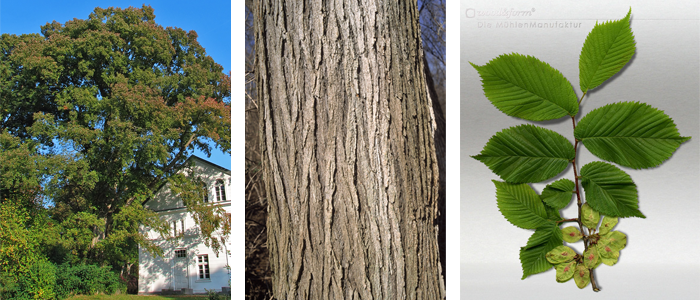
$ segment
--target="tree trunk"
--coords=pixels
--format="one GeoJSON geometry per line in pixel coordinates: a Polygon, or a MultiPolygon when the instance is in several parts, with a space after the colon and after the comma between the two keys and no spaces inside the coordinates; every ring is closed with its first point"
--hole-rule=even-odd
{"type": "Polygon", "coordinates": [[[416,2],[400,1],[379,5],[373,1],[299,1],[265,0],[255,4],[256,83],[261,112],[261,144],[264,178],[269,205],[268,237],[274,296],[278,299],[443,299],[445,294],[441,248],[438,239],[441,207],[440,160],[444,160],[444,141],[438,150],[435,139],[441,112],[434,109],[427,87],[416,2]]]}

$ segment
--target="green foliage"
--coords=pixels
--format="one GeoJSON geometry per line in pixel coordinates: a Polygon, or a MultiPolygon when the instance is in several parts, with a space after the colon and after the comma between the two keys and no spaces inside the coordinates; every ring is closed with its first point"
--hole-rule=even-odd
{"type": "Polygon", "coordinates": [[[45,260],[41,260],[32,265],[29,272],[20,277],[16,286],[17,290],[14,298],[21,299],[23,295],[27,299],[53,299],[56,295],[55,291],[56,287],[56,268],[52,263],[45,260]]]}
{"type": "Polygon", "coordinates": [[[64,298],[79,294],[88,295],[93,295],[98,293],[111,294],[118,292],[125,293],[126,287],[117,274],[112,271],[110,267],[100,267],[96,265],[85,265],[81,264],[77,265],[62,264],[59,268],[56,278],[56,291],[59,298],[64,298]]]}
{"type": "Polygon", "coordinates": [[[689,139],[689,137],[681,137],[672,119],[661,111],[646,104],[637,102],[622,102],[611,104],[595,109],[582,118],[574,131],[574,136],[584,144],[589,151],[598,157],[624,166],[636,169],[655,167],[670,157],[681,144],[689,139]]]}
{"type": "Polygon", "coordinates": [[[573,116],[578,113],[578,105],[576,96],[569,81],[557,70],[536,58],[513,53],[509,55],[505,54],[498,57],[483,66],[472,65],[479,73],[482,79],[482,83],[485,94],[496,107],[507,115],[534,121],[558,119],[567,115],[573,116]]]}
{"type": "Polygon", "coordinates": [[[574,145],[558,133],[532,125],[521,125],[505,129],[495,134],[475,158],[483,163],[505,182],[495,181],[497,206],[506,220],[519,228],[536,230],[520,252],[523,274],[523,278],[555,267],[557,282],[566,282],[572,278],[580,289],[591,283],[594,291],[599,291],[592,272],[599,264],[614,265],[618,261],[621,251],[626,245],[627,235],[611,229],[618,223],[618,218],[631,217],[646,218],[639,209],[637,187],[628,174],[613,164],[597,161],[584,165],[578,174],[577,164],[578,143],[582,143],[592,154],[604,160],[635,169],[656,167],[669,158],[689,137],[681,136],[672,119],[660,110],[640,102],[622,102],[609,104],[593,110],[576,122],[580,102],[589,90],[596,88],[617,73],[629,62],[635,51],[635,41],[629,25],[631,10],[624,19],[596,24],[586,39],[579,60],[579,78],[583,96],[578,100],[568,80],[557,70],[536,58],[516,53],[501,55],[482,66],[471,63],[481,77],[484,94],[496,108],[508,115],[532,121],[552,120],[570,115],[573,125],[574,145]],[[547,185],[540,195],[527,183],[544,181],[555,177],[567,168],[570,163],[574,169],[574,180],[562,178],[547,185]],[[562,219],[559,210],[568,206],[575,193],[579,216],[573,219],[562,219]],[[583,241],[585,252],[579,255],[571,248],[563,244],[583,241]],[[559,227],[565,222],[576,222],[578,226],[559,227]],[[585,202],[581,189],[585,192],[585,202]]]}
{"type": "Polygon", "coordinates": [[[523,272],[523,279],[530,275],[540,273],[549,270],[553,266],[547,262],[546,255],[549,251],[562,244],[562,233],[558,226],[554,223],[550,223],[537,229],[534,234],[530,237],[526,246],[521,248],[520,252],[520,256],[523,272]]]}
{"type": "Polygon", "coordinates": [[[39,244],[42,238],[44,224],[37,222],[41,218],[32,219],[26,209],[20,203],[11,201],[0,202],[0,298],[15,299],[52,299],[55,293],[54,289],[56,278],[55,268],[40,251],[39,244]]]}
{"type": "Polygon", "coordinates": [[[56,286],[56,268],[52,263],[45,260],[41,260],[34,263],[29,267],[28,272],[19,274],[15,278],[15,282],[8,286],[6,290],[0,289],[0,298],[13,299],[54,299],[56,296],[55,290],[56,286]]]}
{"type": "Polygon", "coordinates": [[[572,200],[573,192],[575,188],[575,183],[568,179],[562,178],[546,186],[542,192],[541,197],[544,203],[548,206],[557,209],[557,210],[565,208],[572,200]]]}
{"type": "Polygon", "coordinates": [[[221,295],[221,294],[212,289],[212,290],[205,289],[205,290],[207,293],[207,298],[210,300],[221,300],[230,299],[230,297],[228,296],[221,295]]]}
{"type": "Polygon", "coordinates": [[[507,220],[516,226],[525,229],[535,229],[539,227],[544,226],[552,222],[548,220],[544,206],[535,191],[528,184],[512,184],[504,182],[494,181],[493,181],[496,186],[496,191],[498,207],[501,212],[507,220]]]}
{"type": "Polygon", "coordinates": [[[543,181],[553,177],[563,171],[574,157],[573,145],[564,137],[554,131],[531,125],[522,125],[503,130],[492,137],[479,155],[472,156],[476,159],[481,161],[504,180],[512,183],[533,182],[543,181]]]}
{"type": "Polygon", "coordinates": [[[36,241],[32,238],[33,234],[28,228],[31,219],[26,210],[13,202],[7,201],[0,204],[0,274],[16,280],[18,276],[29,272],[32,266],[42,258],[36,252],[36,241]]]}
{"type": "MultiPolygon", "coordinates": [[[[0,35],[0,203],[7,198],[20,203],[33,218],[42,210],[44,197],[51,198],[53,206],[43,220],[51,224],[45,233],[52,235],[35,244],[55,262],[107,264],[125,271],[137,261],[139,245],[157,254],[159,250],[138,231],[139,222],[164,234],[167,225],[141,205],[186,165],[188,157],[197,149],[209,155],[214,147],[230,153],[231,105],[230,78],[197,41],[197,32],[157,25],[153,8],[144,5],[140,8],[97,8],[85,19],[75,18],[65,23],[51,22],[41,27],[41,34],[15,35],[0,35]]],[[[193,211],[204,217],[196,218],[205,232],[226,231],[227,221],[215,207],[203,205],[200,198],[191,202],[193,211]]],[[[182,184],[194,178],[185,177],[182,184]]]]}
{"type": "Polygon", "coordinates": [[[635,41],[629,23],[631,12],[631,8],[625,18],[615,21],[610,21],[598,24],[594,27],[587,37],[581,52],[579,62],[579,69],[580,89],[585,93],[589,90],[594,89],[618,72],[627,64],[634,54],[635,50],[635,41]]]}
{"type": "Polygon", "coordinates": [[[615,166],[604,162],[592,162],[581,167],[581,182],[584,189],[588,204],[597,211],[609,216],[616,217],[645,217],[638,209],[638,199],[636,186],[629,175],[615,166]]]}

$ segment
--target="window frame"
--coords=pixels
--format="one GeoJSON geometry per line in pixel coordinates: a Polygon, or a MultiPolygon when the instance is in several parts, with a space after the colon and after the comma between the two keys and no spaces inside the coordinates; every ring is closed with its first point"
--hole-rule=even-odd
{"type": "Polygon", "coordinates": [[[184,248],[176,248],[175,251],[175,258],[187,258],[187,250],[184,248]]]}
{"type": "Polygon", "coordinates": [[[197,256],[197,267],[198,265],[197,273],[198,275],[197,280],[209,280],[211,279],[209,263],[208,254],[200,254],[198,255],[197,256]]]}
{"type": "Polygon", "coordinates": [[[225,181],[222,179],[217,179],[215,182],[215,198],[217,202],[224,201],[226,201],[225,181]]]}

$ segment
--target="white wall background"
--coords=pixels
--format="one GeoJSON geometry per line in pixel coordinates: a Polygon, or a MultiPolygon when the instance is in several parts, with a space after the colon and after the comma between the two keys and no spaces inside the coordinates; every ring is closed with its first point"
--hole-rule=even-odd
{"type": "MultiPolygon", "coordinates": [[[[462,1],[460,9],[460,215],[460,293],[462,299],[550,299],[595,297],[599,299],[700,299],[700,239],[699,228],[700,199],[697,190],[700,179],[700,122],[700,74],[700,1],[685,0],[667,4],[656,1],[491,1],[462,1]],[[483,65],[500,54],[515,52],[534,56],[560,70],[571,83],[579,98],[581,94],[578,79],[578,58],[585,38],[597,21],[622,19],[632,7],[631,27],[637,44],[635,55],[627,67],[606,84],[590,92],[583,101],[577,120],[594,108],[620,101],[642,101],[664,111],[674,120],[682,136],[693,136],[691,140],[682,145],[673,156],[659,167],[645,170],[622,169],[631,176],[638,187],[640,209],[647,219],[631,218],[622,219],[615,229],[628,234],[628,243],[615,267],[601,265],[596,271],[597,283],[603,290],[595,295],[589,286],[580,291],[573,281],[561,284],[556,282],[553,270],[520,280],[522,273],[518,254],[532,232],[512,226],[498,211],[492,179],[500,179],[483,164],[468,156],[478,154],[491,136],[502,129],[521,124],[530,123],[557,131],[573,142],[572,122],[567,118],[556,121],[532,122],[507,116],[496,109],[484,95],[478,73],[467,62],[483,65]],[[569,28],[495,28],[499,22],[529,23],[534,22],[569,24],[569,28]],[[503,17],[480,17],[473,12],[505,9],[532,12],[530,16],[503,17]],[[570,25],[581,23],[576,29],[570,25]]],[[[578,168],[596,159],[581,145],[578,168]]],[[[569,218],[577,217],[574,204],[563,211],[563,216],[569,218]]],[[[559,178],[573,179],[573,172],[570,166],[559,178]]],[[[539,193],[546,184],[533,184],[539,193]]]]}
{"type": "MultiPolygon", "coordinates": [[[[222,287],[235,285],[237,278],[231,278],[231,285],[229,285],[229,271],[224,267],[233,263],[231,256],[227,254],[227,250],[231,250],[231,236],[226,246],[220,249],[218,256],[201,242],[199,227],[194,220],[182,205],[182,200],[169,189],[169,184],[165,184],[156,194],[153,199],[147,201],[144,207],[155,210],[166,210],[159,212],[160,217],[171,224],[175,221],[179,233],[181,229],[181,220],[184,220],[184,236],[176,239],[165,240],[156,232],[149,228],[141,227],[142,232],[147,232],[149,239],[160,245],[164,252],[163,257],[154,257],[140,248],[139,253],[140,262],[139,281],[139,293],[152,293],[171,288],[172,284],[173,261],[176,248],[187,248],[188,275],[189,285],[195,293],[206,293],[206,289],[221,291],[222,287]],[[210,273],[210,280],[199,280],[197,257],[200,254],[208,254],[210,273]]],[[[232,212],[231,206],[233,194],[230,173],[205,163],[197,163],[197,174],[201,176],[207,185],[209,193],[209,202],[217,206],[221,206],[228,214],[232,212]],[[226,201],[216,201],[215,182],[219,179],[224,180],[226,201]]],[[[221,235],[220,230],[214,235],[221,235]]]]}

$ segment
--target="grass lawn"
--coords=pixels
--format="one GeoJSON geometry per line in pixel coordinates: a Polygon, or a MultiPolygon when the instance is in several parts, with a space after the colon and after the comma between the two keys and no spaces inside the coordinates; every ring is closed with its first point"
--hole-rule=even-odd
{"type": "Polygon", "coordinates": [[[65,299],[68,300],[83,300],[92,299],[115,300],[129,300],[133,299],[156,300],[174,299],[187,298],[207,298],[207,295],[198,295],[176,296],[171,295],[165,296],[154,296],[126,295],[98,295],[90,296],[81,295],[65,299]]]}

